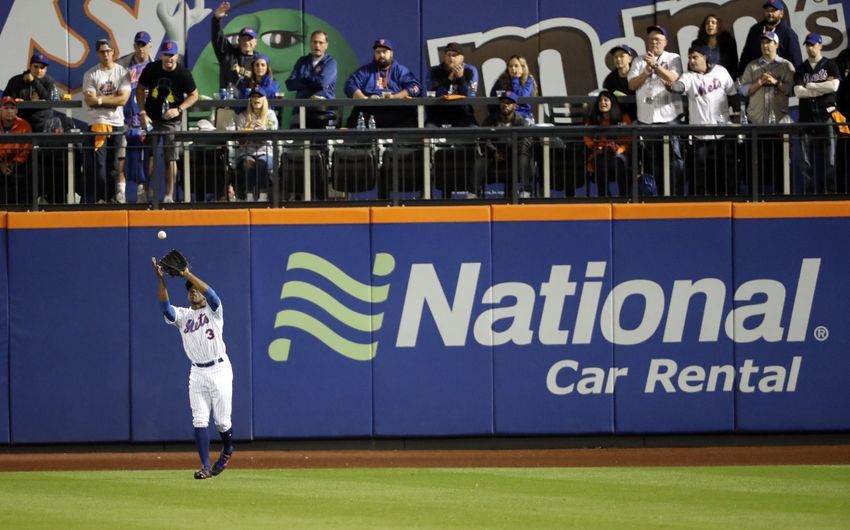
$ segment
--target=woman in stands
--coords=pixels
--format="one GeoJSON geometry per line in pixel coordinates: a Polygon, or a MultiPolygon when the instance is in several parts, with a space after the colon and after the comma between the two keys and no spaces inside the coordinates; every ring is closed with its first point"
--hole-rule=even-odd
{"type": "MultiPolygon", "coordinates": [[[[529,71],[527,61],[524,57],[517,55],[512,55],[508,61],[506,71],[502,74],[494,85],[490,92],[490,97],[497,97],[502,93],[509,91],[513,93],[518,97],[529,97],[538,95],[538,90],[535,78],[529,71]]],[[[534,121],[531,105],[527,104],[519,104],[516,109],[516,113],[527,119],[533,125],[534,121]]]]}
{"type": "Polygon", "coordinates": [[[700,26],[695,43],[707,46],[709,53],[707,57],[707,63],[714,65],[719,64],[725,68],[734,79],[737,74],[738,66],[737,44],[735,38],[729,31],[725,29],[722,20],[715,15],[710,14],[705,17],[700,26]]]}
{"type": "MultiPolygon", "coordinates": [[[[253,141],[249,139],[241,141],[236,154],[237,185],[244,188],[246,192],[245,196],[247,201],[252,202],[256,199],[259,203],[268,201],[268,187],[270,182],[271,172],[274,165],[273,145],[271,140],[253,141]]],[[[273,130],[278,128],[278,121],[276,113],[268,108],[268,100],[264,93],[256,88],[249,93],[249,105],[247,109],[236,117],[236,130],[245,131],[273,130]]]]}
{"type": "Polygon", "coordinates": [[[246,77],[242,77],[237,85],[238,99],[248,99],[253,89],[259,90],[267,99],[275,98],[280,89],[280,85],[274,78],[270,62],[268,57],[262,54],[255,54],[251,67],[250,75],[246,77]]]}
{"type": "MultiPolygon", "coordinates": [[[[587,164],[587,169],[591,179],[595,179],[599,196],[607,196],[610,190],[614,195],[611,185],[617,183],[616,195],[627,196],[629,192],[628,164],[628,156],[631,140],[630,136],[617,137],[605,136],[592,137],[586,135],[584,140],[588,151],[587,164]]],[[[585,124],[595,126],[614,126],[632,123],[629,116],[623,113],[617,97],[611,92],[604,89],[598,96],[585,124]]]]}

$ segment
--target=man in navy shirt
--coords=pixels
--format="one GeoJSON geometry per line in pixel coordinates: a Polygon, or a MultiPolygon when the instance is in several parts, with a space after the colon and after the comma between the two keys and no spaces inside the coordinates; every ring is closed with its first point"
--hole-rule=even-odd
{"type": "MultiPolygon", "coordinates": [[[[831,111],[836,107],[836,93],[839,87],[840,71],[834,62],[822,56],[822,36],[816,33],[808,33],[804,42],[808,57],[797,66],[794,78],[794,93],[799,99],[799,119],[800,123],[827,124],[831,123],[831,111]]],[[[803,178],[803,193],[836,193],[835,157],[836,145],[835,129],[831,126],[819,127],[812,125],[801,132],[801,171],[803,178]]]]}
{"type": "Polygon", "coordinates": [[[763,4],[764,14],[763,20],[753,25],[750,29],[741,53],[738,75],[743,75],[745,69],[749,63],[757,59],[762,55],[761,48],[761,42],[762,36],[769,32],[775,33],[779,38],[778,56],[788,60],[793,65],[799,65],[802,61],[802,57],[799,44],[800,40],[788,22],[783,22],[786,7],[781,0],[769,0],[763,4]]]}
{"type": "MultiPolygon", "coordinates": [[[[335,89],[338,72],[337,61],[327,53],[328,43],[328,37],[326,32],[318,30],[311,33],[311,53],[299,58],[292,69],[292,73],[286,81],[286,88],[291,91],[295,91],[297,99],[333,99],[335,95],[335,89]]],[[[323,128],[335,122],[336,115],[334,110],[321,107],[309,107],[306,111],[306,128],[323,128]]],[[[294,108],[291,127],[296,128],[300,127],[299,108],[294,108]]]]}

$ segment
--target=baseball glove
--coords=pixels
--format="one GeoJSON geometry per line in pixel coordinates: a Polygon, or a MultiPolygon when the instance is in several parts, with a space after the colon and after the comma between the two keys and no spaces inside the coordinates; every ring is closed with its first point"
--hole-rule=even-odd
{"type": "Polygon", "coordinates": [[[183,256],[181,252],[173,248],[160,259],[159,264],[162,269],[172,277],[181,276],[189,264],[187,259],[183,256]]]}

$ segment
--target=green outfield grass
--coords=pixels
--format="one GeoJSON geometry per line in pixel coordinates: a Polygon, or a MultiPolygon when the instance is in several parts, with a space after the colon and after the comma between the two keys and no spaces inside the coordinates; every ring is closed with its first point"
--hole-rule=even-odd
{"type": "Polygon", "coordinates": [[[0,528],[233,528],[436,528],[459,527],[502,528],[772,528],[850,528],[850,466],[790,466],[740,467],[607,468],[339,469],[269,470],[229,470],[213,480],[193,481],[190,471],[82,472],[56,472],[0,473],[0,528]]]}

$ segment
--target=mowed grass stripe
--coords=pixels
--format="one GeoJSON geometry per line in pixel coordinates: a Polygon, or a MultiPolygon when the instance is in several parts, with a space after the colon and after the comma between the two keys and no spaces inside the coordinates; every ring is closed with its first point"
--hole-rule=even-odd
{"type": "Polygon", "coordinates": [[[417,469],[394,468],[251,470],[232,469],[210,481],[194,481],[190,471],[86,472],[52,472],[0,473],[0,528],[155,528],[193,528],[224,524],[234,528],[440,528],[463,527],[510,528],[796,528],[850,528],[850,466],[599,468],[511,468],[417,469]]]}

